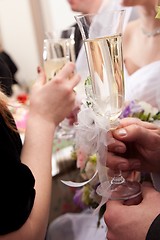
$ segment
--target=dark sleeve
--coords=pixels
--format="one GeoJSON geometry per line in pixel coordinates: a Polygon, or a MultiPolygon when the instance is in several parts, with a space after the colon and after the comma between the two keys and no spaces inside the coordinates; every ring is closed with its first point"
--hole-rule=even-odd
{"type": "Polygon", "coordinates": [[[15,76],[16,73],[18,69],[15,63],[11,57],[4,51],[0,52],[0,61],[3,63],[2,66],[1,68],[0,66],[0,75],[2,78],[2,69],[3,67],[3,77],[5,76],[6,80],[5,78],[2,82],[2,84],[6,94],[10,96],[12,93],[10,89],[8,88],[10,87],[14,84],[19,84],[16,79],[15,76]]]}
{"type": "Polygon", "coordinates": [[[146,240],[160,240],[160,214],[159,214],[152,223],[148,231],[147,235],[146,240]]]}
{"type": "Polygon", "coordinates": [[[1,52],[0,53],[0,58],[6,63],[8,67],[11,72],[12,76],[14,76],[18,69],[15,63],[12,58],[8,55],[9,54],[4,51],[3,51],[1,52]]]}
{"type": "Polygon", "coordinates": [[[0,235],[6,234],[16,230],[20,228],[24,224],[31,212],[33,205],[35,196],[35,192],[34,188],[35,180],[29,168],[25,165],[21,163],[20,159],[20,155],[22,146],[20,138],[18,133],[12,131],[6,126],[4,120],[0,115],[0,177],[0,235]]]}
{"type": "MultiPolygon", "coordinates": [[[[71,26],[75,28],[74,41],[75,39],[75,56],[77,60],[78,55],[82,45],[82,38],[81,33],[79,29],[78,25],[77,23],[71,26]]],[[[67,38],[67,30],[63,30],[65,31],[62,31],[61,37],[63,38],[67,38]]]]}
{"type": "Polygon", "coordinates": [[[0,87],[5,94],[9,96],[12,95],[12,88],[13,82],[13,78],[8,66],[3,59],[1,55],[3,53],[0,53],[0,87]]]}
{"type": "Polygon", "coordinates": [[[75,29],[75,51],[76,59],[77,59],[79,52],[82,46],[82,38],[80,30],[78,26],[78,24],[76,24],[74,25],[75,29]]]}

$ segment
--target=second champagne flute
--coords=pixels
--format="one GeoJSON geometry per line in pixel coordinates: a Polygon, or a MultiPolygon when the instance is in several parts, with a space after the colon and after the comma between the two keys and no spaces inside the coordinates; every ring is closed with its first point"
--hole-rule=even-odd
{"type": "Polygon", "coordinates": [[[67,61],[69,61],[69,51],[68,40],[66,39],[51,38],[47,39],[44,39],[43,52],[44,69],[46,74],[47,80],[48,81],[54,76],[55,76],[58,71],[64,66],[67,61]]]}
{"type": "MultiPolygon", "coordinates": [[[[43,55],[44,69],[46,74],[47,80],[48,81],[52,79],[52,77],[56,75],[59,71],[68,61],[72,61],[73,62],[75,61],[74,42],[74,27],[70,28],[69,28],[67,32],[67,36],[61,36],[60,33],[53,33],[49,32],[46,34],[48,38],[44,39],[43,51],[43,55]]],[[[72,139],[74,136],[74,126],[69,123],[69,119],[65,118],[59,125],[56,132],[56,137],[59,139],[72,139]]]]}

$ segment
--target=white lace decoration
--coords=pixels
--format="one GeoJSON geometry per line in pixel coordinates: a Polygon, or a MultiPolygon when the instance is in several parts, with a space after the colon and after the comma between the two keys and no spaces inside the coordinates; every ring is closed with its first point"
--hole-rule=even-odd
{"type": "Polygon", "coordinates": [[[109,119],[105,116],[101,116],[95,113],[92,108],[88,108],[87,106],[83,105],[81,110],[78,114],[78,123],[76,126],[76,148],[81,148],[86,154],[91,155],[96,153],[97,155],[97,164],[96,171],[92,178],[86,181],[79,183],[70,181],[66,181],[60,180],[66,185],[72,187],[81,187],[92,181],[98,173],[98,175],[100,184],[98,188],[98,192],[97,193],[102,196],[101,202],[95,211],[96,213],[104,203],[109,199],[110,195],[109,189],[110,185],[109,181],[108,181],[106,164],[107,152],[107,145],[113,142],[114,141],[109,132],[110,128],[110,126],[109,119]],[[105,184],[105,188],[103,187],[105,184]]]}

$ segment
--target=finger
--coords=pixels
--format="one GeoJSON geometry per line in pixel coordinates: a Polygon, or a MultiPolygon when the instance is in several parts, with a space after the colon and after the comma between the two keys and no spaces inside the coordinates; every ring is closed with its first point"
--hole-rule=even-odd
{"type": "Polygon", "coordinates": [[[146,130],[146,128],[136,124],[132,124],[122,128],[116,129],[113,133],[113,135],[116,139],[127,142],[137,142],[135,143],[142,145],[140,146],[144,146],[149,149],[153,146],[155,147],[157,145],[158,147],[160,140],[160,136],[155,132],[151,130],[146,130]],[[152,138],[151,136],[152,133],[152,138]]]}
{"type": "Polygon", "coordinates": [[[149,193],[148,192],[152,191],[156,191],[155,190],[152,183],[147,181],[146,181],[142,183],[142,190],[143,196],[145,196],[149,193]]]}
{"type": "MultiPolygon", "coordinates": [[[[81,78],[79,74],[75,74],[71,79],[72,80],[68,82],[70,83],[72,88],[73,88],[74,90],[75,86],[78,86],[76,85],[80,82],[81,78]]],[[[74,94],[76,95],[75,91],[74,94]]]]}
{"type": "Polygon", "coordinates": [[[73,73],[75,68],[75,64],[73,62],[70,62],[66,63],[62,69],[58,72],[56,76],[63,79],[64,78],[69,78],[73,73]]]}
{"type": "Polygon", "coordinates": [[[142,195],[143,199],[146,199],[147,202],[148,198],[152,197],[154,192],[157,192],[153,186],[150,182],[143,182],[142,187],[141,185],[142,195]]]}
{"type": "Polygon", "coordinates": [[[124,153],[126,150],[126,145],[122,142],[115,139],[114,138],[114,142],[108,145],[108,151],[118,153],[124,153]]]}
{"type": "Polygon", "coordinates": [[[120,122],[120,128],[123,127],[124,127],[134,124],[141,126],[145,128],[153,130],[155,129],[155,130],[157,129],[156,125],[148,122],[143,121],[139,120],[141,119],[135,118],[128,117],[128,118],[121,119],[120,122]]]}
{"type": "Polygon", "coordinates": [[[128,171],[130,168],[130,164],[128,160],[120,156],[116,155],[116,156],[112,153],[108,152],[107,155],[106,166],[112,169],[112,170],[116,170],[118,169],[122,171],[128,171]]]}
{"type": "Polygon", "coordinates": [[[133,170],[140,171],[142,168],[143,167],[141,161],[139,159],[135,158],[126,158],[124,154],[124,157],[122,153],[120,156],[120,154],[118,155],[111,152],[108,152],[107,155],[106,166],[112,169],[112,170],[116,170],[118,169],[122,171],[129,171],[133,170]]]}
{"type": "MultiPolygon", "coordinates": [[[[124,200],[108,200],[106,204],[106,211],[108,207],[109,208],[112,208],[114,205],[115,208],[120,207],[124,204],[124,200]]],[[[117,211],[117,210],[116,209],[116,211],[117,211]]]]}
{"type": "Polygon", "coordinates": [[[38,66],[37,69],[38,77],[37,79],[43,86],[46,82],[46,76],[44,71],[42,67],[38,66]]]}
{"type": "Polygon", "coordinates": [[[108,228],[109,231],[109,229],[111,230],[114,225],[115,221],[115,216],[117,216],[117,213],[123,216],[123,215],[125,211],[127,206],[126,206],[122,203],[125,201],[119,200],[108,200],[106,204],[106,210],[104,214],[104,220],[108,228]]]}

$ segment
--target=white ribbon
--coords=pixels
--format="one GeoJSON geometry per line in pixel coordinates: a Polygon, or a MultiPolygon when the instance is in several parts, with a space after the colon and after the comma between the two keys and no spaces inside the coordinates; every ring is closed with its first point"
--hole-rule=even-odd
{"type": "Polygon", "coordinates": [[[97,170],[94,175],[93,174],[92,178],[86,181],[79,183],[71,181],[67,181],[61,180],[61,182],[68,186],[73,187],[83,187],[84,186],[94,179],[98,172],[97,170]]]}
{"type": "Polygon", "coordinates": [[[106,161],[101,157],[104,156],[107,145],[107,134],[110,128],[109,125],[109,121],[106,117],[98,115],[90,108],[84,108],[79,112],[78,117],[78,126],[77,124],[75,128],[76,130],[76,147],[78,148],[80,147],[86,154],[91,155],[96,153],[100,153],[101,158],[100,159],[104,166],[106,161]]]}
{"type": "Polygon", "coordinates": [[[75,128],[76,130],[76,135],[75,139],[76,143],[76,148],[80,148],[88,155],[97,154],[97,165],[95,174],[89,180],[79,183],[70,181],[66,181],[60,180],[66,185],[72,187],[81,187],[92,181],[98,173],[100,184],[97,189],[97,193],[101,196],[102,196],[101,202],[97,208],[96,208],[95,212],[97,212],[104,203],[109,199],[110,195],[111,194],[109,189],[110,187],[110,183],[108,180],[107,174],[106,161],[107,145],[113,142],[113,139],[109,134],[110,127],[109,118],[105,116],[101,116],[95,113],[92,109],[87,107],[83,105],[80,112],[78,114],[78,123],[75,128]]]}

